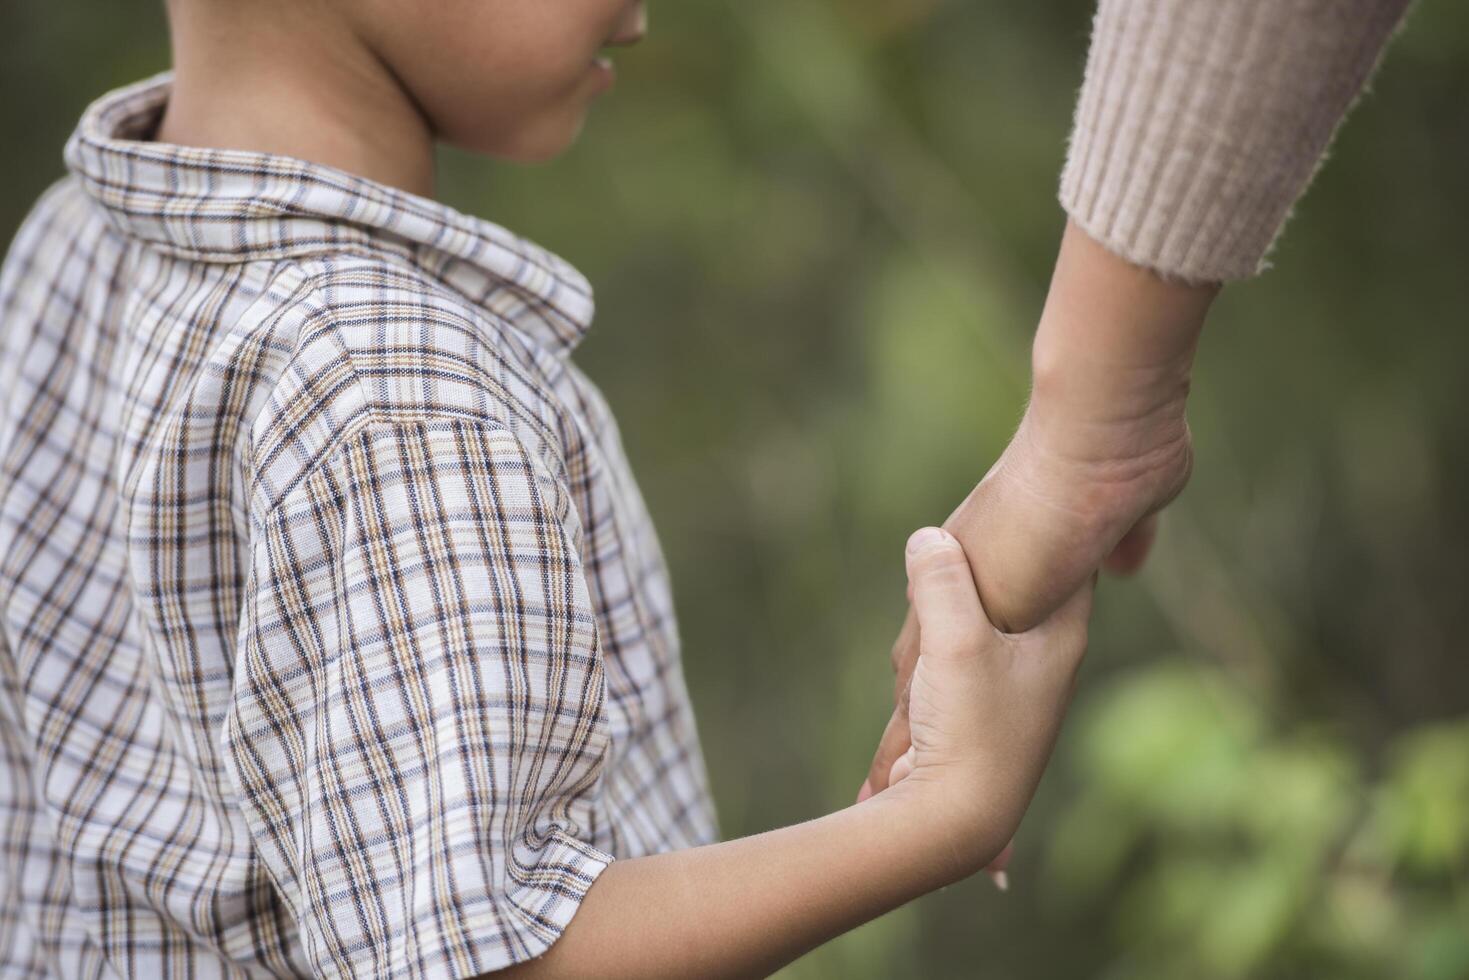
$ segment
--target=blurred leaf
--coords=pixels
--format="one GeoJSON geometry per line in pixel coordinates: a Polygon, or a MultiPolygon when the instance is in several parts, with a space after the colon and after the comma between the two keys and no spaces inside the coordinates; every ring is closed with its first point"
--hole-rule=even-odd
{"type": "Polygon", "coordinates": [[[1455,722],[1423,728],[1404,737],[1394,746],[1393,761],[1385,782],[1379,789],[1376,802],[1375,827],[1378,838],[1388,857],[1400,861],[1414,872],[1429,873],[1450,869],[1463,876],[1469,843],[1469,722],[1455,722]]]}

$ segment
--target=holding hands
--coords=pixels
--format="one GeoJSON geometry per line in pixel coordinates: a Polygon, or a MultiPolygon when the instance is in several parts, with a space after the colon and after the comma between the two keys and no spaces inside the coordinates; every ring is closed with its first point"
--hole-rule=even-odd
{"type": "Polygon", "coordinates": [[[739,977],[767,975],[818,944],[913,899],[969,876],[996,860],[1025,813],[1051,753],[1085,648],[1092,589],[1089,581],[1042,624],[1024,634],[1004,635],[988,622],[963,549],[951,533],[927,527],[911,536],[906,554],[918,639],[905,718],[911,721],[912,742],[899,763],[900,782],[892,790],[817,819],[750,837],[664,854],[616,860],[601,873],[566,932],[544,957],[517,966],[516,977],[739,977]]]}
{"type": "Polygon", "coordinates": [[[766,975],[822,942],[917,897],[986,868],[999,868],[1050,757],[1084,655],[1097,568],[1130,571],[1142,563],[1153,533],[1152,517],[1188,480],[1193,455],[1184,412],[1199,330],[1216,289],[1170,283],[1116,258],[1073,226],[1067,230],[1033,352],[1033,396],[1018,434],[994,468],[941,528],[925,528],[911,536],[906,553],[911,609],[893,651],[896,706],[856,805],[801,824],[683,851],[615,861],[602,872],[565,934],[544,957],[522,965],[522,976],[670,977],[766,975]]]}
{"type": "MultiPolygon", "coordinates": [[[[950,536],[941,556],[966,564],[953,570],[981,593],[988,614],[971,623],[986,642],[1019,657],[1029,648],[1050,665],[1073,648],[1074,631],[1084,636],[1092,582],[1099,567],[1127,575],[1143,565],[1157,531],[1157,513],[1183,489],[1192,471],[1192,442],[1185,415],[1192,367],[1204,319],[1218,288],[1169,282],[1116,257],[1073,225],[1067,228],[1034,346],[1032,398],[1018,432],[994,467],[944,524],[950,536]]],[[[930,643],[953,644],[953,634],[932,642],[913,579],[910,611],[892,651],[895,708],[858,797],[862,801],[908,775],[922,760],[929,724],[914,713],[933,684],[920,670],[930,643]]],[[[1058,724],[1065,705],[1031,691],[1028,707],[1035,712],[1051,710],[1050,724],[1058,724]]],[[[939,613],[930,594],[928,620],[958,623],[958,607],[939,613]]]]}
{"type": "Polygon", "coordinates": [[[1086,646],[1093,585],[1088,581],[1041,624],[1023,634],[1002,634],[986,617],[965,552],[953,535],[938,528],[923,528],[910,537],[906,553],[918,649],[903,703],[911,744],[892,766],[893,781],[903,780],[927,799],[929,813],[938,815],[952,841],[962,842],[976,869],[995,860],[1018,827],[1052,751],[1086,646]]]}

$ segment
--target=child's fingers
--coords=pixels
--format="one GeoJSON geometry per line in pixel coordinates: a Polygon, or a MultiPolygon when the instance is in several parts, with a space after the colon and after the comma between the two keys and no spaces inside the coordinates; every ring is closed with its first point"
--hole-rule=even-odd
{"type": "Polygon", "coordinates": [[[893,650],[892,660],[895,673],[895,709],[881,738],[858,801],[889,786],[895,764],[911,747],[906,694],[920,646],[927,652],[931,645],[920,622],[925,615],[934,620],[939,642],[950,644],[935,655],[943,657],[954,644],[974,643],[979,629],[993,630],[985,619],[962,548],[952,536],[938,528],[928,528],[911,536],[906,557],[910,594],[916,600],[921,592],[924,605],[921,609],[916,601],[893,650]]]}
{"type": "Polygon", "coordinates": [[[911,745],[907,751],[897,758],[892,765],[888,779],[888,786],[893,786],[908,776],[916,766],[916,755],[915,750],[911,745]]]}
{"type": "Polygon", "coordinates": [[[907,751],[911,743],[906,699],[901,697],[886,727],[870,766],[866,784],[871,792],[879,792],[887,787],[892,766],[897,758],[907,751]]]}
{"type": "Polygon", "coordinates": [[[944,658],[963,656],[975,650],[981,637],[994,632],[983,610],[966,555],[957,540],[940,528],[930,527],[918,530],[909,539],[906,555],[909,577],[912,586],[923,655],[944,658]]]}
{"type": "Polygon", "coordinates": [[[919,655],[919,642],[917,618],[911,605],[911,583],[909,589],[909,607],[902,626],[890,654],[890,661],[894,674],[894,704],[898,703],[906,691],[919,655]]]}
{"type": "Polygon", "coordinates": [[[1013,854],[1014,845],[1012,841],[1002,850],[1000,854],[985,870],[999,891],[1007,893],[1009,885],[1007,869],[1013,854]]]}

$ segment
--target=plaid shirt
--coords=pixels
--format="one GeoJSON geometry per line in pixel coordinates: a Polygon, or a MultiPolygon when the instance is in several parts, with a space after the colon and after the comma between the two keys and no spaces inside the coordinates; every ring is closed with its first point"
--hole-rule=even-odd
{"type": "Polygon", "coordinates": [[[15,239],[0,281],[0,975],[187,975],[471,976],[539,955],[555,940],[608,860],[710,842],[717,834],[683,677],[665,565],[604,400],[568,358],[593,316],[588,284],[564,262],[499,228],[414,196],[294,159],[146,143],[169,92],[166,75],[108,96],[89,109],[66,151],[71,176],[47,193],[15,239]]]}

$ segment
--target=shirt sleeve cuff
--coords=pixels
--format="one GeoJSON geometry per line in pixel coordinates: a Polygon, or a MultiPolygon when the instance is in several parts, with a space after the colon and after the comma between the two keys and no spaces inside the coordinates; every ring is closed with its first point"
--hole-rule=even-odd
{"type": "MultiPolygon", "coordinates": [[[[382,949],[358,949],[341,975],[356,978],[397,976],[442,980],[467,980],[543,956],[567,929],[590,888],[615,858],[557,829],[538,845],[523,841],[516,849],[514,883],[508,891],[496,891],[488,881],[473,901],[464,880],[453,883],[461,913],[451,922],[432,912],[420,920],[409,922],[393,937],[385,958],[382,949]]],[[[433,898],[425,896],[425,904],[433,907],[433,898]]]]}

